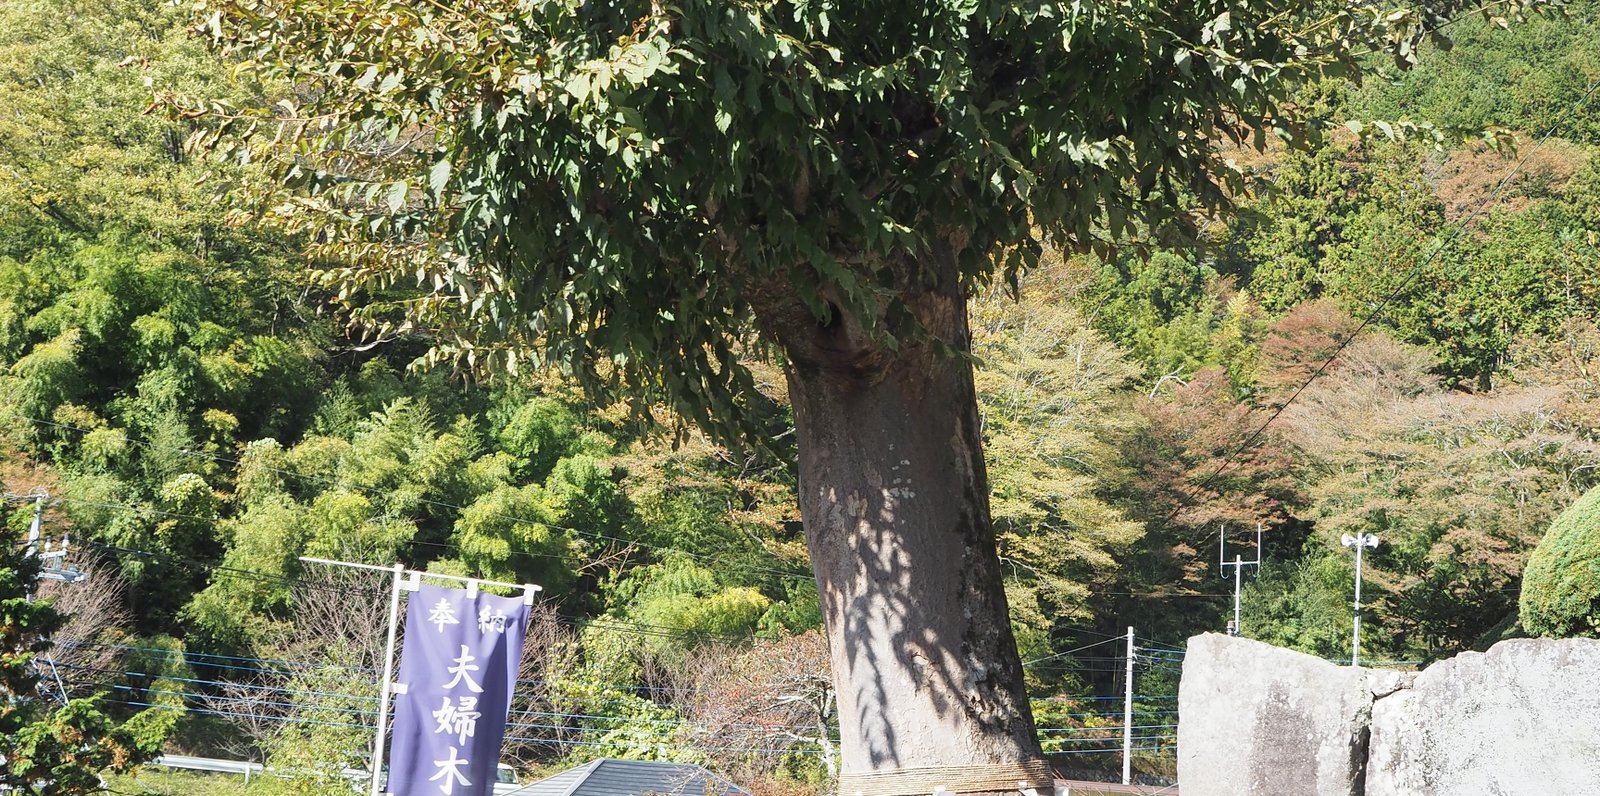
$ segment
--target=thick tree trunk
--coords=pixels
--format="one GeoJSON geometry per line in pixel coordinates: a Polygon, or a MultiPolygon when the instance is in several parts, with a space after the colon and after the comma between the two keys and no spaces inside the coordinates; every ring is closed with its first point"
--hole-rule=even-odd
{"type": "MultiPolygon", "coordinates": [[[[787,377],[798,433],[800,506],[821,597],[837,693],[843,774],[1037,761],[1042,758],[1023,684],[1022,669],[1010,625],[988,505],[986,476],[971,367],[964,359],[934,356],[927,345],[907,345],[894,352],[872,345],[854,324],[841,321],[828,326],[799,324],[773,329],[789,353],[787,377]]],[[[948,252],[938,283],[910,296],[912,309],[929,331],[957,350],[969,351],[965,301],[948,252]]]]}

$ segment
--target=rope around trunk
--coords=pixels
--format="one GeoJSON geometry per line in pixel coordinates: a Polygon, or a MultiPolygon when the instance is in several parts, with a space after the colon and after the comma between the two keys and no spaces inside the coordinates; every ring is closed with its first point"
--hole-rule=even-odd
{"type": "Polygon", "coordinates": [[[1031,788],[1054,789],[1054,774],[1045,760],[995,764],[893,769],[840,775],[838,789],[840,796],[928,796],[940,788],[955,794],[1003,791],[1019,791],[1031,788]]]}

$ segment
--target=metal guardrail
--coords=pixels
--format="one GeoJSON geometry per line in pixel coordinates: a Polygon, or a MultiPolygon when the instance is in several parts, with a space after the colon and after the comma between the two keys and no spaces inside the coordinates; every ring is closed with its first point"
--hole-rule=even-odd
{"type": "Polygon", "coordinates": [[[208,772],[238,774],[243,775],[247,784],[252,776],[262,774],[265,767],[259,763],[178,755],[162,755],[153,760],[154,764],[166,767],[208,772]]]}
{"type": "MultiPolygon", "coordinates": [[[[171,768],[217,773],[222,773],[242,775],[248,784],[251,777],[265,773],[267,769],[260,763],[179,755],[162,755],[151,761],[153,764],[171,768]]],[[[522,786],[514,782],[495,782],[493,792],[498,796],[518,790],[522,786]]],[[[364,781],[370,776],[367,772],[349,768],[342,774],[353,781],[364,781]]]]}

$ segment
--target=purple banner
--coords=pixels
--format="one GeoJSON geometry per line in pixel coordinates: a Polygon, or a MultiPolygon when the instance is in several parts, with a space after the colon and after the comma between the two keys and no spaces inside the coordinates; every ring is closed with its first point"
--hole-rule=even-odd
{"type": "Polygon", "coordinates": [[[465,590],[423,586],[410,596],[407,609],[404,642],[397,681],[405,691],[396,695],[386,792],[398,796],[491,796],[526,627],[527,610],[522,597],[504,598],[480,593],[470,598],[465,590]]]}

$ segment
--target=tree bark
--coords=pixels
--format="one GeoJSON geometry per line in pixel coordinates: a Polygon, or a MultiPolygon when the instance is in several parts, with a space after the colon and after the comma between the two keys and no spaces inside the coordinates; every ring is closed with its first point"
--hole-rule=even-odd
{"type": "MultiPolygon", "coordinates": [[[[935,355],[926,343],[904,344],[894,351],[875,343],[847,318],[825,325],[810,322],[768,325],[788,352],[786,371],[798,435],[800,508],[823,609],[837,696],[843,774],[926,767],[1010,763],[1042,759],[1009,619],[988,504],[986,476],[971,364],[961,357],[935,355]]],[[[933,265],[934,279],[900,293],[927,331],[957,351],[969,351],[966,298],[956,276],[953,251],[945,249],[933,265]]]]}

